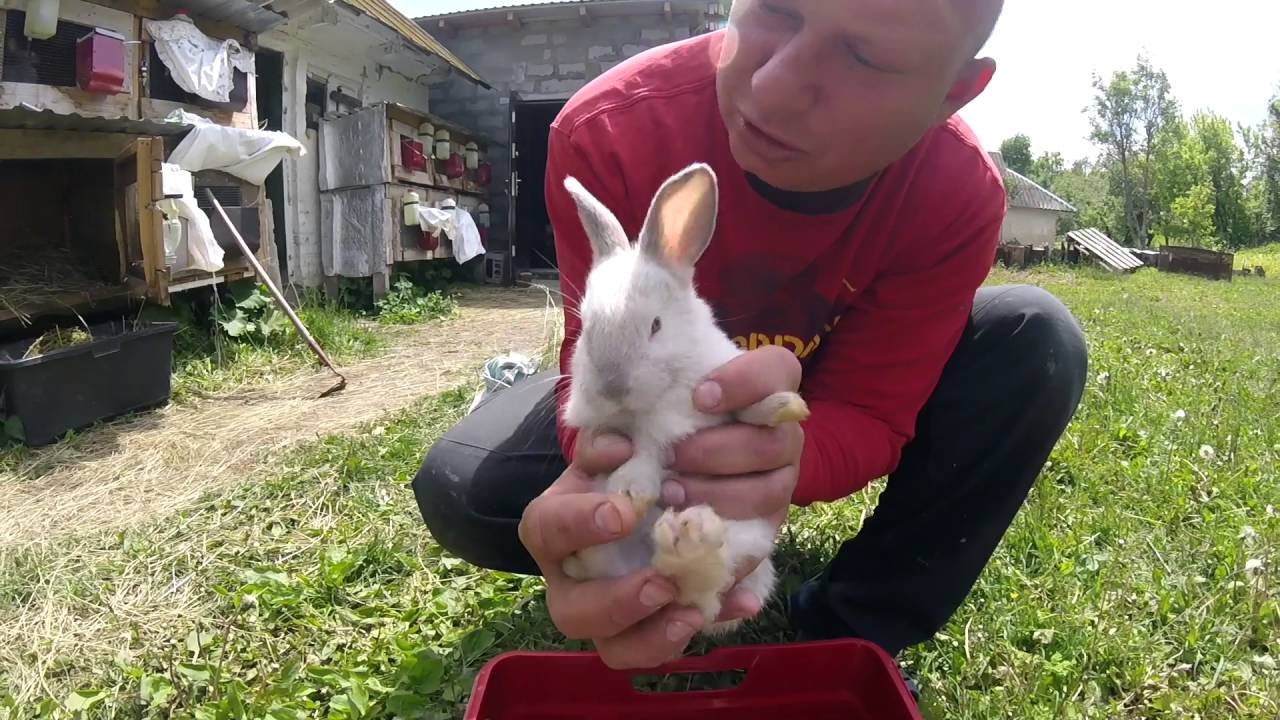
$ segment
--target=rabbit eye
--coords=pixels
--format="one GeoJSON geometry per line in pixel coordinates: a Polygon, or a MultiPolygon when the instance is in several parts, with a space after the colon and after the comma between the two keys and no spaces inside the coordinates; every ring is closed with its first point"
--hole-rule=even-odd
{"type": "Polygon", "coordinates": [[[655,317],[652,324],[651,329],[651,336],[657,334],[660,330],[662,325],[660,317],[655,317]]]}

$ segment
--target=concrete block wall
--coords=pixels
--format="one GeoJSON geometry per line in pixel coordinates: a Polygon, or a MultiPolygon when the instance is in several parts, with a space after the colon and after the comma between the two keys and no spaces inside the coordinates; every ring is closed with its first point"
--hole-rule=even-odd
{"type": "Polygon", "coordinates": [[[517,28],[507,25],[459,29],[454,37],[434,35],[495,88],[490,91],[456,77],[432,88],[431,107],[434,114],[475,129],[502,145],[489,150],[495,180],[490,201],[492,224],[488,238],[491,251],[509,249],[511,240],[506,222],[510,203],[510,99],[513,92],[523,100],[565,100],[591,80],[620,62],[653,47],[687,38],[702,31],[703,18],[676,12],[669,21],[657,12],[651,16],[602,17],[585,26],[574,20],[530,21],[517,28]]]}

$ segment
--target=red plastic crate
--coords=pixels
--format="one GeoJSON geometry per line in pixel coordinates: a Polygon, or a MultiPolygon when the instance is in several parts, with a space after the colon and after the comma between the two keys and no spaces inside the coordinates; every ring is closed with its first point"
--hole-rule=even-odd
{"type": "Polygon", "coordinates": [[[512,652],[495,657],[478,673],[464,720],[635,720],[655,718],[674,720],[804,718],[808,720],[922,720],[917,708],[893,661],[879,646],[860,640],[833,641],[720,648],[704,656],[686,658],[654,670],[638,672],[614,671],[605,666],[596,653],[512,652]],[[740,683],[729,689],[658,693],[635,690],[631,679],[672,674],[736,671],[745,672],[740,683]]]}
{"type": "Polygon", "coordinates": [[[78,39],[76,43],[76,63],[77,83],[80,88],[88,92],[113,95],[123,92],[125,80],[125,37],[118,33],[96,27],[93,31],[78,39]]]}

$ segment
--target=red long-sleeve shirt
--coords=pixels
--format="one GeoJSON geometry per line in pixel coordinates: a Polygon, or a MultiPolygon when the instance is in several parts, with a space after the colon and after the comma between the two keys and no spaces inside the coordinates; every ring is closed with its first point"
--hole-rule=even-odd
{"type": "MultiPolygon", "coordinates": [[[[654,193],[669,176],[694,162],[710,163],[719,178],[719,215],[713,240],[696,267],[695,285],[714,310],[722,328],[744,349],[779,343],[797,353],[804,369],[801,391],[811,409],[794,503],[800,505],[845,497],[895,469],[903,446],[913,435],[916,417],[934,387],[968,320],[973,297],[992,265],[1007,202],[998,171],[965,123],[955,117],[928,132],[907,154],[877,175],[852,205],[827,213],[800,212],[769,202],[734,161],[716,99],[713,51],[722,34],[713,33],[653,50],[613,68],[576,94],[554,122],[550,133],[546,188],[566,311],[560,370],[566,374],[580,326],[574,311],[591,264],[591,249],[562,180],[571,174],[616,214],[630,237],[636,238],[654,193]]],[[[567,459],[571,460],[575,433],[560,422],[557,430],[567,459]]]]}

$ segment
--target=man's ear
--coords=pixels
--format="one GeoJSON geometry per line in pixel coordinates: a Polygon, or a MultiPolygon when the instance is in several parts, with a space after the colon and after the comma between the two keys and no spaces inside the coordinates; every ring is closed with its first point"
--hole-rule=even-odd
{"type": "Polygon", "coordinates": [[[968,61],[960,71],[944,99],[937,122],[945,121],[979,96],[989,85],[996,70],[996,61],[991,58],[976,58],[968,61]]]}

